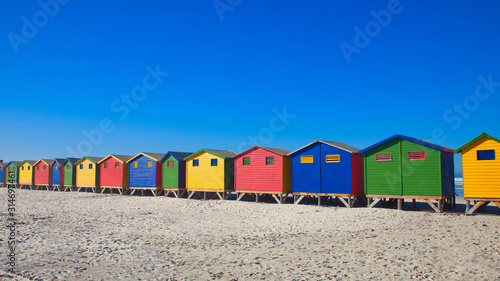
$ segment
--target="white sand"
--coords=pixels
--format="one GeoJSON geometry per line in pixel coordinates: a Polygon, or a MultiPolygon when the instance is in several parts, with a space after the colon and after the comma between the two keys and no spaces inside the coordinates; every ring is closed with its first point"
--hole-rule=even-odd
{"type": "MultiPolygon", "coordinates": [[[[28,278],[71,280],[253,280],[353,280],[370,279],[401,280],[416,279],[439,280],[494,280],[500,278],[500,215],[465,216],[459,213],[435,214],[431,210],[401,211],[379,208],[369,209],[365,208],[323,207],[303,205],[225,201],[143,197],[43,191],[17,190],[18,241],[18,273],[28,278]]],[[[5,226],[6,202],[0,211],[5,226]]],[[[6,199],[6,188],[1,188],[0,193],[6,199]]],[[[5,235],[3,235],[1,248],[5,249],[5,235]]]]}

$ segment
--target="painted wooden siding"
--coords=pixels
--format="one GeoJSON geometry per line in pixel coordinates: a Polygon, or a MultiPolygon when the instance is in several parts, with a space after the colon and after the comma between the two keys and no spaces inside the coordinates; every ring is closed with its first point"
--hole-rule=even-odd
{"type": "Polygon", "coordinates": [[[99,164],[100,173],[99,180],[99,185],[102,187],[127,187],[128,185],[126,168],[127,164],[123,163],[115,158],[113,157],[107,157],[109,158],[99,164]],[[117,162],[119,167],[115,169],[117,162]],[[105,164],[107,164],[107,168],[105,168],[105,164]]]}
{"type": "Polygon", "coordinates": [[[464,197],[469,198],[500,198],[500,144],[497,142],[488,138],[482,137],[462,150],[463,179],[464,183],[464,197]],[[477,150],[495,150],[495,160],[477,160],[477,150]]]}
{"type": "Polygon", "coordinates": [[[72,186],[76,185],[76,167],[69,163],[66,163],[63,168],[64,169],[63,176],[63,185],[66,186],[72,186]],[[68,167],[69,165],[69,169],[68,167]]]}
{"type": "Polygon", "coordinates": [[[154,160],[150,158],[143,155],[139,155],[134,160],[129,162],[129,187],[148,188],[154,188],[159,187],[161,180],[161,166],[154,160]],[[152,160],[152,166],[147,168],[147,162],[152,160]],[[133,165],[134,161],[138,163],[138,167],[134,169],[133,165]]]}
{"type": "Polygon", "coordinates": [[[318,161],[321,167],[321,193],[344,193],[351,194],[351,153],[345,151],[325,144],[320,144],[320,153],[321,157],[318,161]],[[340,161],[327,163],[326,160],[327,155],[340,155],[340,161]]]}
{"type": "Polygon", "coordinates": [[[291,158],[289,157],[283,157],[282,180],[283,178],[283,191],[286,191],[291,192],[291,158]]]}
{"type": "Polygon", "coordinates": [[[206,152],[201,152],[198,156],[190,159],[186,163],[186,172],[187,182],[186,184],[188,189],[222,190],[225,190],[225,164],[224,159],[206,152]],[[218,166],[211,166],[211,159],[217,159],[218,162],[218,166]],[[199,160],[199,166],[192,166],[194,158],[199,160]]]}
{"type": "Polygon", "coordinates": [[[62,177],[61,168],[59,164],[60,163],[55,162],[54,163],[51,168],[52,172],[51,180],[51,184],[55,186],[61,185],[62,181],[62,177]]]}
{"type": "Polygon", "coordinates": [[[283,157],[279,155],[260,148],[254,148],[246,153],[238,155],[234,160],[235,162],[235,184],[234,189],[244,191],[267,191],[280,192],[284,191],[283,172],[283,157]],[[266,165],[266,157],[274,157],[274,165],[266,165]],[[243,158],[248,158],[250,158],[250,165],[243,165],[243,158]]]}
{"type": "Polygon", "coordinates": [[[18,176],[19,174],[18,167],[12,164],[9,164],[5,169],[4,173],[5,184],[17,184],[18,182],[18,176]]]}
{"type": "Polygon", "coordinates": [[[441,155],[441,171],[442,191],[442,195],[445,196],[449,195],[453,195],[455,194],[454,171],[454,166],[453,153],[448,153],[442,152],[441,155]]]}
{"type": "Polygon", "coordinates": [[[185,188],[185,182],[186,176],[185,172],[186,168],[185,162],[182,160],[179,162],[171,155],[166,158],[162,164],[162,188],[173,188],[171,189],[185,188]],[[173,161],[173,167],[168,167],[168,161],[173,161]]]}
{"type": "Polygon", "coordinates": [[[90,187],[98,186],[97,182],[98,178],[98,172],[97,174],[98,166],[96,163],[94,163],[87,159],[84,159],[76,164],[76,185],[79,186],[92,186],[90,187]],[[92,169],[89,168],[89,164],[92,164],[92,169]]]}
{"type": "Polygon", "coordinates": [[[28,163],[24,163],[20,166],[19,173],[19,184],[26,185],[32,185],[33,183],[33,167],[28,163]]]}
{"type": "Polygon", "coordinates": [[[395,138],[380,145],[364,153],[365,181],[365,194],[384,195],[402,195],[402,182],[401,159],[401,149],[399,139],[395,138]],[[392,161],[384,162],[376,162],[376,153],[392,153],[392,161]]]}
{"type": "Polygon", "coordinates": [[[352,194],[363,194],[364,192],[364,160],[362,155],[355,154],[351,154],[351,181],[352,189],[351,187],[352,194]]]}
{"type": "Polygon", "coordinates": [[[3,184],[5,180],[5,176],[4,178],[5,172],[4,174],[5,167],[4,165],[0,165],[0,184],[3,184]]]}
{"type": "Polygon", "coordinates": [[[435,196],[442,196],[441,169],[441,152],[431,148],[402,139],[400,140],[401,146],[402,176],[403,180],[402,189],[402,195],[408,195],[435,196]],[[409,161],[409,152],[425,152],[425,160],[417,160],[409,161]]]}
{"type": "Polygon", "coordinates": [[[50,175],[50,165],[44,162],[39,162],[33,167],[34,171],[34,185],[49,185],[50,175]]]}
{"type": "Polygon", "coordinates": [[[308,147],[307,147],[293,155],[291,159],[291,170],[292,192],[321,193],[321,178],[320,157],[321,159],[320,143],[316,143],[308,147]],[[313,156],[313,163],[301,163],[301,156],[313,156]]]}

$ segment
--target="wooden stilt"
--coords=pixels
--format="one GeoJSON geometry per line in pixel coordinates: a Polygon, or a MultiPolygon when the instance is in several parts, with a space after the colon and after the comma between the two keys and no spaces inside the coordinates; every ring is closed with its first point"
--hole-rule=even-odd
{"type": "Polygon", "coordinates": [[[303,200],[305,196],[303,195],[299,196],[296,196],[296,198],[294,204],[298,204],[303,200]]]}
{"type": "Polygon", "coordinates": [[[368,205],[368,208],[371,208],[375,206],[375,205],[383,199],[380,198],[372,198],[373,201],[368,205]]]}
{"type": "Polygon", "coordinates": [[[318,206],[321,206],[321,196],[318,196],[318,206]]]}
{"type": "Polygon", "coordinates": [[[405,199],[398,199],[398,210],[403,210],[404,200],[405,199]]]}
{"type": "Polygon", "coordinates": [[[477,201],[473,207],[469,209],[466,213],[468,215],[472,215],[476,210],[484,208],[484,207],[490,203],[490,201],[477,201]]]}
{"type": "Polygon", "coordinates": [[[347,203],[343,197],[337,197],[344,205],[345,206],[348,208],[350,207],[350,204],[348,202],[347,203]]]}

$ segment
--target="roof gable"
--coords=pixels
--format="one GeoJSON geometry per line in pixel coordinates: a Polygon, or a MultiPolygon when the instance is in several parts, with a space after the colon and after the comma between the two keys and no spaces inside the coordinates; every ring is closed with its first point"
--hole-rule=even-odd
{"type": "Polygon", "coordinates": [[[318,140],[316,140],[288,154],[290,156],[298,152],[315,144],[320,143],[343,150],[350,153],[359,153],[360,150],[357,148],[347,145],[343,143],[330,141],[318,140]]]}
{"type": "Polygon", "coordinates": [[[8,166],[11,164],[17,167],[18,167],[24,162],[20,161],[9,161],[11,162],[7,163],[7,167],[8,166]]]}
{"type": "Polygon", "coordinates": [[[272,153],[276,154],[280,156],[288,156],[289,153],[290,155],[290,151],[285,149],[280,148],[276,148],[257,146],[253,146],[255,147],[250,148],[239,154],[236,156],[239,156],[247,154],[252,151],[259,149],[265,150],[272,153]]]}
{"type": "Polygon", "coordinates": [[[483,132],[478,136],[468,142],[455,150],[454,152],[456,153],[460,153],[463,149],[471,145],[476,141],[484,137],[495,141],[499,143],[500,143],[500,139],[498,139],[494,137],[483,132]]]}
{"type": "Polygon", "coordinates": [[[99,160],[98,164],[99,164],[105,161],[110,158],[110,157],[115,159],[123,163],[126,163],[130,158],[131,160],[132,156],[121,155],[117,155],[111,154],[105,157],[100,160],[99,160]]]}
{"type": "Polygon", "coordinates": [[[435,144],[419,139],[398,134],[390,137],[379,142],[364,149],[359,151],[358,154],[361,154],[367,151],[379,146],[380,145],[396,138],[399,138],[413,142],[436,150],[446,152],[453,153],[452,149],[435,144]]]}
{"type": "Polygon", "coordinates": [[[38,161],[32,160],[25,160],[20,164],[23,165],[26,163],[31,166],[35,166],[33,165],[38,161]]]}
{"type": "Polygon", "coordinates": [[[169,151],[161,160],[160,162],[164,162],[169,156],[171,156],[179,162],[185,160],[183,159],[193,154],[192,152],[177,152],[169,151]]]}
{"type": "Polygon", "coordinates": [[[51,161],[51,159],[39,159],[38,162],[37,160],[33,166],[36,166],[42,162],[43,162],[48,165],[50,165],[51,161]]]}
{"type": "Polygon", "coordinates": [[[96,164],[103,158],[99,157],[89,157],[85,156],[83,157],[75,163],[77,165],[86,160],[88,160],[93,163],[96,164]]]}
{"type": "Polygon", "coordinates": [[[162,153],[144,153],[142,152],[140,153],[126,161],[126,163],[130,163],[130,162],[135,160],[136,159],[141,156],[144,156],[156,161],[157,162],[158,162],[166,155],[162,153]]]}
{"type": "Polygon", "coordinates": [[[202,149],[190,155],[183,159],[186,160],[187,162],[187,160],[195,157],[203,152],[209,153],[219,157],[223,159],[229,158],[230,159],[234,158],[234,157],[238,154],[234,152],[229,150],[222,150],[206,149],[202,149]]]}
{"type": "Polygon", "coordinates": [[[57,158],[53,159],[50,165],[52,166],[53,165],[56,163],[60,165],[60,166],[63,165],[66,160],[67,159],[60,158],[57,158]]]}
{"type": "Polygon", "coordinates": [[[80,159],[78,158],[67,158],[63,163],[62,165],[66,165],[67,162],[69,162],[72,166],[76,164],[80,159]]]}

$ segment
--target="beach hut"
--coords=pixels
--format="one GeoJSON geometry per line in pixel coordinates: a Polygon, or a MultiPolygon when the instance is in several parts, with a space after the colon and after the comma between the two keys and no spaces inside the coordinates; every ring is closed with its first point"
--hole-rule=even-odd
{"type": "Polygon", "coordinates": [[[463,181],[464,195],[467,205],[466,214],[472,214],[476,211],[480,210],[492,202],[500,208],[500,140],[483,132],[483,133],[454,151],[462,154],[463,181]],[[471,209],[470,205],[470,201],[477,202],[471,209]],[[499,157],[495,157],[498,153],[499,157]]]}
{"type": "Polygon", "coordinates": [[[33,187],[33,167],[36,162],[37,161],[31,160],[26,160],[21,163],[21,164],[19,168],[19,184],[22,189],[23,185],[24,187],[32,189],[33,187]]]}
{"type": "Polygon", "coordinates": [[[62,178],[63,183],[64,191],[67,191],[69,188],[69,191],[73,191],[73,188],[76,187],[76,163],[81,159],[75,158],[68,158],[63,162],[62,167],[63,170],[62,175],[63,173],[62,178]]]}
{"type": "Polygon", "coordinates": [[[21,161],[11,161],[5,166],[4,177],[4,184],[7,185],[15,185],[17,188],[19,181],[19,168],[22,163],[21,161]]]}
{"type": "Polygon", "coordinates": [[[33,185],[34,185],[36,189],[45,187],[48,191],[49,190],[50,182],[50,164],[53,160],[45,159],[39,159],[33,166],[34,173],[33,178],[33,185]]]}
{"type": "Polygon", "coordinates": [[[320,206],[322,197],[338,198],[346,207],[353,207],[356,199],[362,200],[364,194],[363,169],[363,157],[358,154],[359,149],[339,142],[316,140],[290,153],[292,170],[292,191],[296,205],[305,197],[317,197],[320,206]]]}
{"type": "Polygon", "coordinates": [[[6,167],[8,163],[4,163],[3,161],[0,161],[0,186],[3,186],[5,181],[5,175],[6,173],[4,172],[6,167]]]}
{"type": "Polygon", "coordinates": [[[234,161],[234,189],[237,194],[237,201],[241,200],[242,196],[249,195],[254,196],[257,203],[260,196],[271,196],[280,204],[286,199],[291,191],[291,172],[290,159],[288,155],[290,151],[280,148],[275,148],[255,146],[235,156],[234,161]]]}
{"type": "Polygon", "coordinates": [[[54,158],[56,159],[53,159],[50,165],[51,172],[50,183],[54,191],[56,188],[60,191],[63,184],[64,165],[63,165],[66,159],[58,158],[54,158]]]}
{"type": "Polygon", "coordinates": [[[176,197],[182,197],[186,190],[186,165],[184,159],[185,158],[192,154],[192,152],[168,152],[160,161],[162,169],[162,188],[165,196],[168,196],[171,192],[176,197]]]}
{"type": "Polygon", "coordinates": [[[454,179],[453,150],[422,140],[402,135],[395,135],[357,152],[364,155],[364,170],[365,192],[370,208],[382,200],[398,201],[398,209],[402,209],[405,199],[412,199],[414,206],[417,199],[423,199],[437,212],[441,212],[445,203],[451,204],[454,199],[454,179]],[[431,200],[437,200],[438,206],[434,205],[431,200]]]}
{"type": "Polygon", "coordinates": [[[151,191],[154,196],[156,196],[158,191],[161,187],[162,176],[161,169],[160,161],[166,154],[152,153],[139,153],[139,154],[130,159],[126,162],[129,167],[129,183],[130,195],[133,195],[137,190],[141,190],[141,194],[143,195],[144,191],[147,190],[151,191]]]}
{"type": "Polygon", "coordinates": [[[86,192],[89,187],[93,191],[91,192],[96,192],[99,185],[99,171],[100,173],[98,162],[103,158],[99,157],[83,157],[75,163],[76,169],[76,182],[77,192],[84,188],[86,192]]]}
{"type": "Polygon", "coordinates": [[[125,163],[133,156],[115,155],[111,155],[110,155],[102,159],[98,162],[99,166],[100,173],[99,177],[99,182],[102,194],[106,189],[109,189],[112,195],[114,189],[118,190],[119,194],[123,194],[123,191],[127,189],[128,185],[128,165],[125,163]]]}
{"type": "Polygon", "coordinates": [[[234,189],[234,158],[237,154],[235,152],[224,150],[203,149],[194,153],[184,159],[186,162],[186,187],[188,194],[188,199],[192,198],[195,193],[199,192],[203,192],[203,198],[206,199],[208,193],[216,193],[221,200],[225,199],[234,189]]]}

